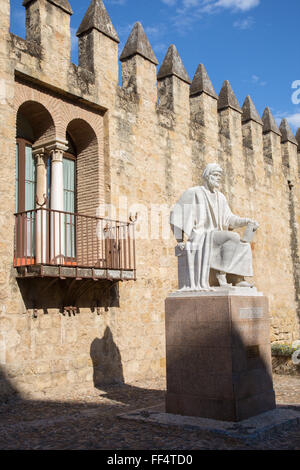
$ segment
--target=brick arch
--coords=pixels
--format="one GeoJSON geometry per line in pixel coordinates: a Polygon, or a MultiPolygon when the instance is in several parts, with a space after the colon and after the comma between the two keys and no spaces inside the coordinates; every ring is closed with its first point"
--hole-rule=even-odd
{"type": "Polygon", "coordinates": [[[67,132],[76,146],[77,170],[77,210],[80,213],[96,216],[97,208],[102,200],[102,189],[104,182],[104,174],[102,160],[99,150],[98,139],[94,130],[88,122],[80,118],[75,118],[67,125],[65,138],[67,138],[67,132]]]}
{"type": "Polygon", "coordinates": [[[77,151],[79,154],[84,152],[88,147],[91,151],[92,147],[98,154],[98,140],[95,132],[91,125],[87,122],[81,118],[74,118],[68,125],[66,129],[66,133],[68,132],[72,139],[75,144],[77,151]]]}
{"type": "Polygon", "coordinates": [[[69,126],[72,121],[81,120],[89,126],[93,131],[97,137],[98,142],[101,143],[102,139],[103,129],[103,115],[88,110],[78,105],[72,105],[66,102],[61,102],[61,108],[60,119],[58,125],[58,131],[61,136],[65,135],[69,126]]]}
{"type": "Polygon", "coordinates": [[[32,100],[23,102],[18,109],[16,119],[16,131],[17,137],[23,137],[37,145],[45,143],[55,139],[56,134],[55,125],[51,115],[45,107],[40,103],[32,100]]]}
{"type": "Polygon", "coordinates": [[[44,106],[49,112],[53,119],[56,131],[56,138],[63,139],[66,133],[66,130],[70,122],[75,119],[81,119],[85,121],[94,129],[99,141],[102,140],[103,126],[103,116],[98,112],[89,110],[78,103],[73,103],[53,93],[42,90],[31,84],[16,82],[14,104],[16,115],[20,106],[27,101],[34,101],[44,106]]]}
{"type": "Polygon", "coordinates": [[[70,122],[76,119],[81,119],[87,123],[94,131],[97,137],[100,151],[102,155],[103,139],[103,115],[99,112],[93,111],[86,108],[79,103],[73,103],[49,91],[42,90],[33,85],[34,84],[22,83],[17,81],[15,85],[15,91],[14,104],[16,116],[21,105],[27,101],[33,101],[42,104],[50,114],[53,120],[56,134],[55,137],[61,140],[65,139],[66,132],[70,122]]]}
{"type": "Polygon", "coordinates": [[[14,101],[15,115],[16,123],[17,121],[18,113],[22,110],[26,109],[26,114],[30,115],[30,108],[44,119],[48,126],[47,132],[45,129],[38,132],[39,123],[37,116],[36,121],[36,127],[38,134],[40,134],[38,139],[41,143],[61,137],[64,137],[57,134],[57,130],[59,122],[59,103],[57,99],[51,95],[43,92],[29,85],[16,82],[15,95],[14,101]]]}

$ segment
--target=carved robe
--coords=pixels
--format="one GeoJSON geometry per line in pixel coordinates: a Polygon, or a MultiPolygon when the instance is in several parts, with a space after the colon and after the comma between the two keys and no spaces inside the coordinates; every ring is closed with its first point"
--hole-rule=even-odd
{"type": "Polygon", "coordinates": [[[202,290],[209,289],[209,278],[210,268],[229,273],[244,276],[253,276],[251,247],[249,243],[241,242],[239,235],[227,230],[245,225],[245,219],[235,216],[231,211],[224,195],[218,191],[212,193],[202,185],[186,190],[172,210],[170,221],[176,240],[181,240],[183,231],[188,239],[182,254],[179,249],[176,254],[185,256],[187,260],[183,287],[194,290],[202,290]],[[224,243],[220,242],[224,237],[224,243]]]}

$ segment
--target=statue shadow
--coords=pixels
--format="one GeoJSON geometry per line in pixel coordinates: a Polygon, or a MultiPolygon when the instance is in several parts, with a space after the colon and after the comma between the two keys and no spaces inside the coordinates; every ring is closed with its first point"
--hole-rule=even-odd
{"type": "Polygon", "coordinates": [[[94,386],[98,388],[104,385],[109,385],[124,384],[124,377],[121,356],[119,349],[113,339],[112,333],[109,327],[107,327],[104,334],[103,338],[95,338],[92,343],[90,349],[90,354],[93,365],[93,376],[94,386]]]}
{"type": "Polygon", "coordinates": [[[20,396],[18,391],[11,382],[4,369],[4,368],[0,367],[0,403],[5,403],[13,398],[19,398],[20,396]]]}
{"type": "Polygon", "coordinates": [[[107,398],[124,402],[128,404],[133,404],[138,400],[147,400],[147,394],[153,403],[153,396],[158,403],[164,401],[165,397],[165,390],[156,390],[143,388],[125,383],[121,354],[119,349],[114,340],[113,335],[109,327],[107,327],[102,338],[95,338],[91,344],[90,350],[90,354],[93,366],[93,377],[94,387],[106,394],[107,398]]]}

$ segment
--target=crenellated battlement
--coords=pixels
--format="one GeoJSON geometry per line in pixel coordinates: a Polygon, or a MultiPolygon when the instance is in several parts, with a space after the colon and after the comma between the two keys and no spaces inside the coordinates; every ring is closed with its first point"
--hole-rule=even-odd
{"type": "MultiPolygon", "coordinates": [[[[241,124],[245,125],[249,120],[260,124],[261,120],[250,97],[247,97],[242,110],[236,98],[229,82],[225,80],[218,97],[203,64],[199,65],[191,82],[175,45],[170,46],[157,74],[156,68],[159,64],[141,23],[137,22],[133,28],[118,60],[118,50],[119,38],[102,0],[92,0],[77,31],[79,54],[78,68],[70,63],[70,17],[73,12],[68,0],[24,0],[23,5],[26,9],[26,41],[11,34],[11,45],[17,59],[22,55],[38,58],[40,70],[44,71],[50,77],[54,62],[60,70],[57,81],[62,83],[60,75],[67,71],[64,81],[69,82],[72,88],[77,81],[77,92],[81,92],[79,84],[84,84],[84,76],[88,77],[87,82],[96,86],[81,87],[85,95],[89,95],[91,101],[99,100],[99,105],[109,106],[109,99],[104,99],[102,104],[99,96],[105,97],[107,88],[115,95],[118,84],[118,68],[120,59],[122,70],[122,88],[128,93],[135,93],[148,101],[158,102],[159,109],[172,111],[180,115],[185,114],[190,121],[191,135],[195,136],[195,126],[200,125],[204,127],[212,125],[215,119],[214,103],[206,96],[217,100],[217,111],[220,116],[230,115],[228,109],[241,114],[241,124]]],[[[262,117],[264,141],[272,140],[268,133],[281,134],[269,109],[267,107],[262,117]]],[[[16,69],[30,76],[30,68],[36,70],[37,62],[24,60],[27,66],[22,68],[22,60],[16,63],[16,69]]],[[[282,144],[288,142],[295,143],[295,138],[287,128],[289,136],[286,140],[282,139],[282,144]]],[[[269,163],[273,160],[269,149],[265,157],[269,163]]],[[[2,0],[3,4],[9,9],[9,0],[2,0]]],[[[221,134],[226,135],[226,129],[221,125],[221,134]]],[[[244,139],[245,146],[249,144],[249,139],[244,139]]]]}

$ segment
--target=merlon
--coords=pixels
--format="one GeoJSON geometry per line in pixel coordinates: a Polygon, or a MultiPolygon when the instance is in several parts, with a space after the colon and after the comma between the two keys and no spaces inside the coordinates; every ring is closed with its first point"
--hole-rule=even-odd
{"type": "Polygon", "coordinates": [[[289,142],[294,143],[292,144],[298,145],[298,143],[295,137],[292,132],[288,122],[286,118],[282,119],[280,126],[281,136],[281,141],[282,143],[289,142]]]}
{"type": "Polygon", "coordinates": [[[265,134],[269,132],[273,132],[278,135],[281,136],[281,133],[279,129],[271,112],[269,107],[266,107],[262,117],[263,125],[263,133],[265,134]]]}
{"type": "Polygon", "coordinates": [[[175,46],[176,45],[171,45],[168,50],[157,76],[158,80],[162,80],[164,78],[171,76],[175,76],[188,84],[191,84],[191,81],[189,77],[182,61],[175,46]]]}
{"type": "Polygon", "coordinates": [[[242,122],[245,123],[249,121],[254,121],[261,125],[263,125],[263,123],[250,96],[248,95],[245,100],[242,109],[243,114],[242,115],[242,122]]]}
{"type": "Polygon", "coordinates": [[[134,26],[128,39],[122,52],[120,56],[120,61],[123,61],[135,55],[139,55],[143,57],[151,62],[156,65],[158,65],[158,62],[141,23],[137,22],[134,26]]]}
{"type": "Polygon", "coordinates": [[[119,38],[105,7],[102,0],[92,0],[86,13],[82,21],[76,34],[78,36],[88,32],[93,29],[95,29],[109,37],[118,43],[120,42],[119,38]]]}
{"type": "Polygon", "coordinates": [[[202,93],[205,93],[216,99],[218,98],[204,65],[203,64],[199,64],[199,65],[194,76],[190,89],[190,96],[193,96],[198,95],[202,93]]]}
{"type": "MultiPolygon", "coordinates": [[[[70,5],[68,0],[47,0],[48,2],[53,4],[57,6],[63,10],[71,15],[73,14],[73,11],[70,5]]],[[[22,4],[22,5],[26,7],[32,0],[24,0],[22,4]]]]}
{"type": "Polygon", "coordinates": [[[221,89],[218,100],[218,111],[220,111],[227,108],[231,108],[236,111],[242,113],[242,111],[237,99],[230,84],[228,80],[225,80],[221,89]]]}

